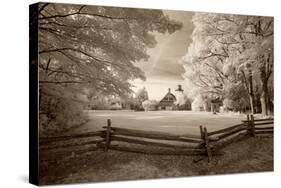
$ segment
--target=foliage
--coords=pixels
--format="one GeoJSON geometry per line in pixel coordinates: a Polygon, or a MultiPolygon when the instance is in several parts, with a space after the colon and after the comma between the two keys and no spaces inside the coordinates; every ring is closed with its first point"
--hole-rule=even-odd
{"type": "Polygon", "coordinates": [[[250,106],[250,101],[255,99],[256,96],[264,95],[268,96],[267,92],[268,84],[267,80],[272,77],[273,67],[273,18],[269,17],[246,16],[202,13],[196,13],[193,18],[193,23],[195,27],[192,36],[193,41],[190,45],[186,54],[182,61],[186,71],[186,79],[190,81],[195,88],[193,93],[200,93],[201,95],[210,99],[219,98],[223,100],[228,99],[232,100],[235,104],[234,106],[238,106],[242,103],[247,106],[250,106]],[[238,89],[239,92],[234,92],[230,95],[231,91],[238,91],[234,89],[238,89]],[[245,95],[250,100],[244,100],[245,95]],[[254,92],[254,88],[261,88],[254,92]]]}
{"type": "Polygon", "coordinates": [[[83,124],[87,121],[87,117],[84,116],[83,109],[84,105],[86,105],[86,100],[82,98],[78,95],[73,94],[71,91],[66,92],[62,90],[61,86],[57,85],[51,87],[48,85],[40,87],[40,105],[39,122],[40,128],[39,130],[41,135],[47,135],[52,134],[63,131],[72,127],[83,124]]]}
{"type": "MultiPolygon", "coordinates": [[[[161,10],[152,10],[121,8],[64,4],[40,3],[38,20],[39,24],[39,59],[40,91],[45,90],[49,93],[66,93],[86,96],[89,89],[92,89],[103,95],[112,95],[121,97],[126,96],[131,92],[129,80],[139,78],[145,80],[143,72],[133,64],[140,60],[148,60],[148,56],[146,50],[156,45],[156,41],[152,32],[171,33],[181,28],[181,24],[176,22],[165,16],[161,10]]],[[[72,99],[68,95],[58,96],[52,95],[48,97],[60,97],[61,108],[66,111],[72,107],[72,99]]],[[[80,104],[78,108],[80,112],[84,105],[80,104]]],[[[53,113],[65,113],[62,109],[53,113]]],[[[40,93],[40,98],[45,98],[44,93],[40,93]]],[[[66,119],[71,117],[64,116],[66,119]]],[[[44,102],[39,105],[45,105],[44,102]]]]}
{"type": "Polygon", "coordinates": [[[135,99],[137,105],[142,105],[143,102],[149,99],[148,97],[148,93],[145,87],[144,87],[140,89],[136,92],[135,99]]]}
{"type": "Polygon", "coordinates": [[[40,80],[43,83],[53,82],[60,83],[77,83],[87,85],[101,91],[106,94],[114,94],[122,95],[130,92],[130,85],[127,80],[138,78],[145,79],[143,72],[137,67],[133,63],[142,59],[148,59],[146,52],[147,47],[153,47],[157,44],[151,32],[173,32],[181,26],[177,23],[173,22],[160,11],[143,10],[139,9],[118,8],[57,4],[42,4],[39,19],[39,40],[40,68],[44,70],[48,69],[48,78],[40,80]]]}
{"type": "Polygon", "coordinates": [[[142,105],[146,112],[147,111],[151,111],[156,110],[156,106],[157,106],[159,102],[155,100],[144,100],[146,101],[142,102],[142,105]]]}
{"type": "Polygon", "coordinates": [[[202,96],[201,95],[197,95],[194,99],[191,105],[192,106],[192,110],[195,111],[200,111],[205,110],[205,106],[206,102],[202,96]]]}

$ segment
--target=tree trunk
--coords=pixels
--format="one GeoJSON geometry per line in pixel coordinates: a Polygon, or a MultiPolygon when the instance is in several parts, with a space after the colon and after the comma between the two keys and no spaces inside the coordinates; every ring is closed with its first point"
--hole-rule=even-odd
{"type": "Polygon", "coordinates": [[[249,70],[249,93],[250,103],[251,113],[253,114],[255,113],[254,106],[254,100],[253,87],[253,83],[252,72],[253,71],[249,70]]]}
{"type": "Polygon", "coordinates": [[[268,91],[268,113],[269,115],[273,115],[274,108],[273,101],[273,91],[274,90],[270,89],[268,91]]]}
{"type": "Polygon", "coordinates": [[[250,94],[249,96],[250,100],[250,106],[251,114],[254,114],[254,104],[253,99],[254,101],[253,97],[254,96],[250,94]]]}
{"type": "Polygon", "coordinates": [[[262,89],[260,101],[261,101],[262,110],[262,114],[264,115],[268,115],[268,103],[269,105],[268,96],[268,77],[266,69],[266,62],[264,61],[260,63],[263,63],[263,66],[260,67],[260,73],[261,85],[261,89],[262,89]]]}
{"type": "Polygon", "coordinates": [[[257,113],[261,113],[262,112],[261,105],[261,99],[260,101],[261,96],[259,92],[258,93],[258,89],[255,96],[256,101],[255,99],[255,112],[257,113]]]}
{"type": "Polygon", "coordinates": [[[262,113],[264,115],[268,115],[268,105],[269,107],[268,103],[269,105],[268,98],[268,92],[267,81],[266,79],[262,79],[262,91],[260,101],[261,101],[262,113]]]}

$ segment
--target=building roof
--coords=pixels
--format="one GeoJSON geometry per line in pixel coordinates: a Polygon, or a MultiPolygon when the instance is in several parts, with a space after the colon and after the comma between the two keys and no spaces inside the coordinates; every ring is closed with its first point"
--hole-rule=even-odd
{"type": "Polygon", "coordinates": [[[164,106],[168,105],[171,106],[169,105],[173,105],[176,100],[176,99],[175,95],[172,94],[170,90],[170,89],[169,87],[168,93],[160,100],[159,105],[166,105],[164,106]]]}

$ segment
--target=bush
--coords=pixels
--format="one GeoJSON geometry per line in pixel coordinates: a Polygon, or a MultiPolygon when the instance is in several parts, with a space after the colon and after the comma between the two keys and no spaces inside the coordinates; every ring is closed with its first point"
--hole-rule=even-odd
{"type": "Polygon", "coordinates": [[[154,100],[144,100],[146,101],[142,102],[142,105],[145,111],[151,111],[156,110],[157,104],[158,106],[158,101],[154,100]]]}
{"type": "Polygon", "coordinates": [[[39,129],[40,135],[49,135],[61,132],[82,124],[86,122],[87,118],[83,112],[84,103],[75,96],[69,94],[64,90],[62,91],[60,87],[40,87],[40,101],[39,124],[39,129]]]}
{"type": "Polygon", "coordinates": [[[141,106],[135,106],[135,111],[145,111],[145,109],[141,106]]]}
{"type": "Polygon", "coordinates": [[[201,95],[198,95],[193,101],[191,105],[192,107],[192,111],[203,111],[204,109],[205,102],[202,97],[201,95]]]}

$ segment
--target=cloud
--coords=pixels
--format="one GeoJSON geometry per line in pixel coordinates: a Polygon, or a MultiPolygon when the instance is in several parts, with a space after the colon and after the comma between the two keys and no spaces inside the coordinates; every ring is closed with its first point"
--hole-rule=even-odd
{"type": "Polygon", "coordinates": [[[156,47],[148,50],[150,57],[147,62],[143,61],[138,62],[136,65],[143,70],[148,80],[144,82],[137,80],[131,82],[137,87],[132,89],[135,91],[140,88],[144,87],[148,90],[149,98],[159,100],[167,93],[169,87],[170,88],[175,90],[178,84],[182,84],[184,79],[182,76],[185,72],[182,64],[178,63],[181,58],[186,54],[188,47],[191,42],[191,35],[193,30],[193,26],[191,21],[193,13],[184,11],[166,11],[165,9],[164,13],[172,19],[179,21],[183,23],[183,28],[170,35],[171,34],[162,34],[156,33],[155,35],[157,42],[156,47]]]}

